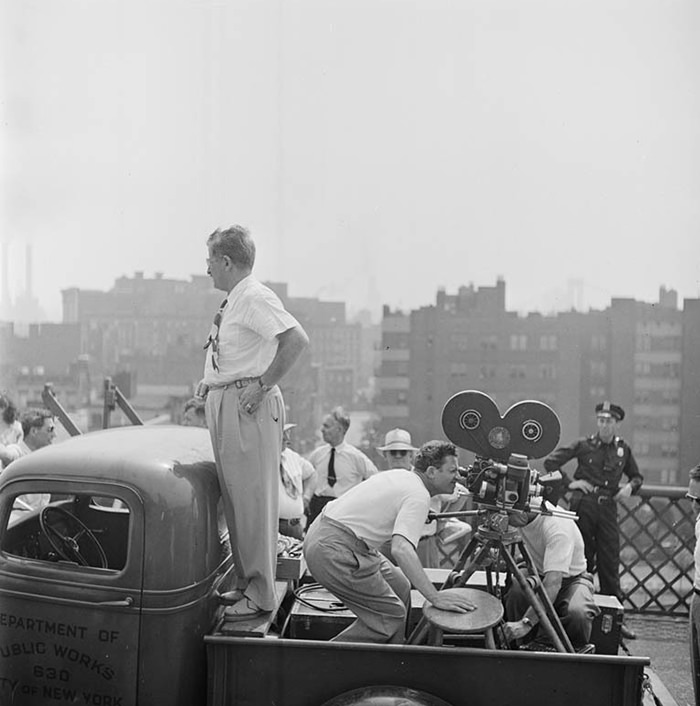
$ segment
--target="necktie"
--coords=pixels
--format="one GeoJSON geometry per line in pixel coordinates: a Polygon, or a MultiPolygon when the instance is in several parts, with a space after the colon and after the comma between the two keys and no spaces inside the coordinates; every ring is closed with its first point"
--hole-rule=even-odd
{"type": "Polygon", "coordinates": [[[205,350],[211,346],[212,366],[215,371],[219,371],[218,360],[219,331],[222,319],[223,312],[227,304],[227,298],[222,301],[222,302],[214,318],[213,322],[207,341],[203,347],[205,350]]]}
{"type": "Polygon", "coordinates": [[[334,464],[335,460],[335,447],[331,447],[330,457],[329,459],[327,476],[328,484],[331,488],[334,486],[337,480],[335,472],[335,468],[334,464]]]}

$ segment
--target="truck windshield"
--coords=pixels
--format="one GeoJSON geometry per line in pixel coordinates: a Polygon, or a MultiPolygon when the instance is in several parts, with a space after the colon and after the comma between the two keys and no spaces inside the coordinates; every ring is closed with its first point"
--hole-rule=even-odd
{"type": "Polygon", "coordinates": [[[57,494],[37,492],[15,494],[9,500],[12,510],[7,514],[0,541],[0,550],[8,555],[48,562],[68,562],[80,566],[119,571],[126,565],[131,510],[123,499],[106,495],[72,494],[57,494]]]}

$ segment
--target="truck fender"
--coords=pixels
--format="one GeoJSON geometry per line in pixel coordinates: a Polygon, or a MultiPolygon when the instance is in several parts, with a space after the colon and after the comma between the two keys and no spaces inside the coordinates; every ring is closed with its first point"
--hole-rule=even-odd
{"type": "Polygon", "coordinates": [[[320,706],[450,706],[452,705],[438,697],[424,692],[400,686],[388,685],[364,687],[340,694],[325,702],[320,706]]]}

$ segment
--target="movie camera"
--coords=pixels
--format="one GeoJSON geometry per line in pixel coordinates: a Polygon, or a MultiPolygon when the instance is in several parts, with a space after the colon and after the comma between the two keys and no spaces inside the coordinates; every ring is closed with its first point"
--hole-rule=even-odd
{"type": "Polygon", "coordinates": [[[460,473],[465,479],[465,485],[478,504],[491,506],[498,509],[529,510],[533,499],[541,497],[546,500],[548,496],[562,477],[559,471],[549,474],[540,474],[537,470],[530,468],[527,458],[523,455],[512,453],[506,465],[483,457],[477,456],[473,464],[466,469],[460,468],[460,473]]]}
{"type": "MultiPolygon", "coordinates": [[[[486,571],[488,591],[500,596],[498,573],[504,569],[513,582],[517,583],[537,615],[542,628],[558,652],[574,652],[573,648],[537,572],[517,527],[511,527],[509,521],[511,513],[532,512],[575,519],[575,514],[545,503],[549,490],[553,489],[562,474],[540,474],[529,466],[529,459],[541,458],[553,450],[558,442],[561,429],[558,417],[550,407],[538,401],[526,401],[514,404],[502,417],[493,399],[480,391],[463,391],[450,398],[443,409],[442,424],[447,438],[457,446],[475,453],[476,457],[469,469],[459,469],[477,505],[477,511],[435,514],[436,518],[458,516],[479,515],[478,528],[460,555],[443,588],[464,587],[477,567],[486,571]],[[524,563],[524,568],[515,560],[518,553],[524,563]]],[[[421,620],[409,638],[409,643],[416,644],[426,635],[426,620],[421,620]]]]}
{"type": "Polygon", "coordinates": [[[443,409],[442,424],[448,439],[458,446],[476,454],[474,462],[466,469],[459,469],[466,486],[478,505],[500,511],[527,511],[535,508],[531,505],[533,499],[541,497],[546,499],[561,478],[560,472],[541,474],[529,466],[529,459],[536,459],[546,455],[554,449],[559,440],[561,427],[556,413],[546,404],[536,401],[525,401],[514,404],[502,417],[493,399],[480,391],[463,391],[450,398],[443,409]]]}

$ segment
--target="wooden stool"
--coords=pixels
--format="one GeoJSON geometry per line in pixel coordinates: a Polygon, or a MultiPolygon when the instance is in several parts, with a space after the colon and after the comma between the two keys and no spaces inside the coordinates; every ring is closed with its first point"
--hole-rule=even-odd
{"type": "Polygon", "coordinates": [[[489,593],[473,588],[450,588],[440,593],[458,593],[464,596],[472,603],[477,606],[475,610],[465,613],[459,613],[435,608],[432,604],[426,603],[423,608],[424,615],[429,624],[428,639],[428,644],[435,645],[443,645],[443,633],[467,635],[483,633],[487,648],[496,649],[493,628],[501,621],[504,611],[501,601],[489,593]]]}

